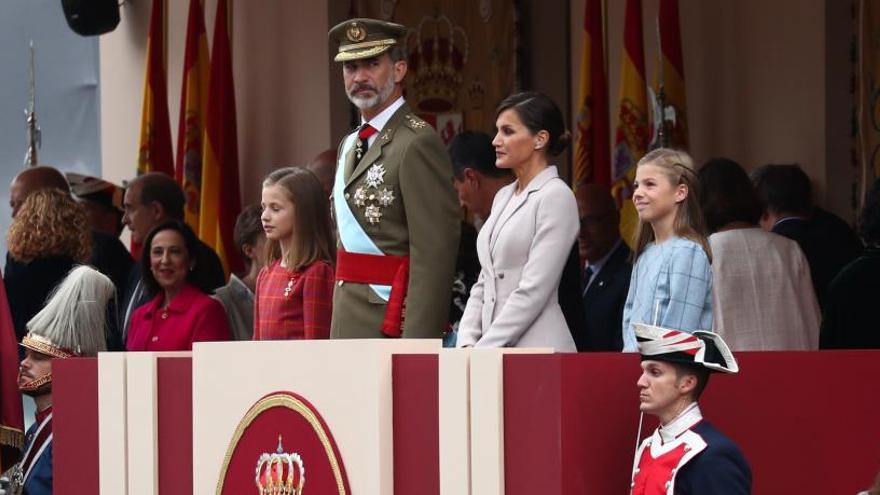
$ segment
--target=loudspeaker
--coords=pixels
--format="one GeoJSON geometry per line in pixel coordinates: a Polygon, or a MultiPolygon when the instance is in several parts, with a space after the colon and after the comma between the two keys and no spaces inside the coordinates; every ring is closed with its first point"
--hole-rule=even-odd
{"type": "Polygon", "coordinates": [[[62,0],[62,5],[68,25],[75,32],[83,36],[91,36],[103,34],[114,30],[120,21],[120,17],[118,0],[62,0]]]}

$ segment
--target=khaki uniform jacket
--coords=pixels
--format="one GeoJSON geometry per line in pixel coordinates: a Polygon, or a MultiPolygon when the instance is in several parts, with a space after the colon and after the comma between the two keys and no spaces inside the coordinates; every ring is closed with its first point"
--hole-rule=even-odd
{"type": "MultiPolygon", "coordinates": [[[[404,313],[403,338],[440,338],[447,327],[452,285],[460,232],[460,212],[453,184],[452,166],[442,141],[431,127],[412,113],[408,105],[404,105],[394,113],[360,161],[356,161],[354,147],[341,161],[344,166],[344,197],[357,221],[378,248],[385,254],[410,257],[409,281],[404,313]],[[366,188],[367,172],[375,165],[381,165],[385,170],[382,187],[392,191],[394,199],[388,206],[380,206],[381,216],[377,223],[370,223],[365,216],[365,205],[358,206],[355,199],[358,188],[366,188]]],[[[384,336],[380,328],[385,315],[386,303],[368,285],[338,281],[334,293],[331,338],[378,338],[384,336]]],[[[340,144],[339,154],[345,152],[340,144]]]]}

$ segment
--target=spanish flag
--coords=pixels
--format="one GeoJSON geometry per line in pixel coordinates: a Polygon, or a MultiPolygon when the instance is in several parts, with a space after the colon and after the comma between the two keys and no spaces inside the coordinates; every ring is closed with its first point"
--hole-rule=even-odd
{"type": "Polygon", "coordinates": [[[641,7],[641,0],[627,0],[625,15],[623,57],[621,66],[620,101],[616,131],[612,175],[612,194],[615,198],[621,211],[621,234],[623,239],[632,246],[638,217],[631,200],[632,194],[632,185],[635,175],[635,167],[638,161],[646,152],[649,136],[648,108],[645,72],[641,7]]]}
{"type": "Polygon", "coordinates": [[[235,103],[226,1],[220,0],[217,5],[205,127],[205,136],[202,174],[200,216],[200,238],[216,251],[222,261],[227,274],[241,271],[244,265],[233,240],[233,227],[241,208],[239,180],[235,103]]]}
{"type": "Polygon", "coordinates": [[[175,175],[186,195],[185,220],[198,236],[200,220],[199,216],[200,206],[204,126],[207,107],[209,71],[209,56],[201,0],[190,0],[184,56],[184,62],[175,175]]]}
{"type": "Polygon", "coordinates": [[[0,276],[0,472],[5,472],[20,459],[24,441],[24,425],[21,394],[18,387],[19,360],[18,345],[14,330],[2,276],[0,276]]]}
{"type": "Polygon", "coordinates": [[[138,163],[137,170],[138,174],[150,172],[164,172],[170,176],[174,175],[174,163],[172,155],[171,137],[168,111],[166,77],[164,62],[164,0],[153,0],[147,48],[147,57],[138,163]]]}
{"type": "MultiPolygon", "coordinates": [[[[662,82],[665,98],[665,110],[663,114],[667,122],[666,129],[668,140],[668,147],[687,149],[688,145],[688,134],[684,70],[679,15],[678,0],[660,0],[657,20],[661,55],[658,74],[655,74],[655,86],[658,92],[662,82]]],[[[659,126],[659,122],[654,125],[659,126]]]]}
{"type": "Polygon", "coordinates": [[[580,88],[579,92],[572,183],[575,189],[581,184],[596,183],[610,186],[611,180],[608,92],[605,68],[603,6],[603,0],[585,0],[584,28],[582,49],[583,57],[580,75],[580,88]]]}

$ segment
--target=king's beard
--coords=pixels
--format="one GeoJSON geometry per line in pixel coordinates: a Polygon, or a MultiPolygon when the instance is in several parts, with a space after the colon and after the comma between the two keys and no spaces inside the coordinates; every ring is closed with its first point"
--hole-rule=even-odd
{"type": "MultiPolygon", "coordinates": [[[[357,95],[358,90],[364,89],[364,86],[354,86],[347,94],[350,101],[361,111],[377,108],[386,102],[391,96],[395,88],[395,84],[393,78],[389,77],[385,86],[376,90],[375,96],[367,97],[362,97],[357,95]]],[[[375,89],[367,86],[366,89],[375,89]]]]}

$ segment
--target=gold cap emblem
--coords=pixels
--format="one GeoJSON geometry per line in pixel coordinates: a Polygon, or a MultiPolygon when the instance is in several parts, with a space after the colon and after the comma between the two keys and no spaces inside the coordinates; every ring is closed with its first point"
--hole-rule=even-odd
{"type": "Polygon", "coordinates": [[[366,30],[357,22],[352,22],[346,32],[347,37],[350,42],[359,42],[363,41],[366,37],[366,30]]]}

